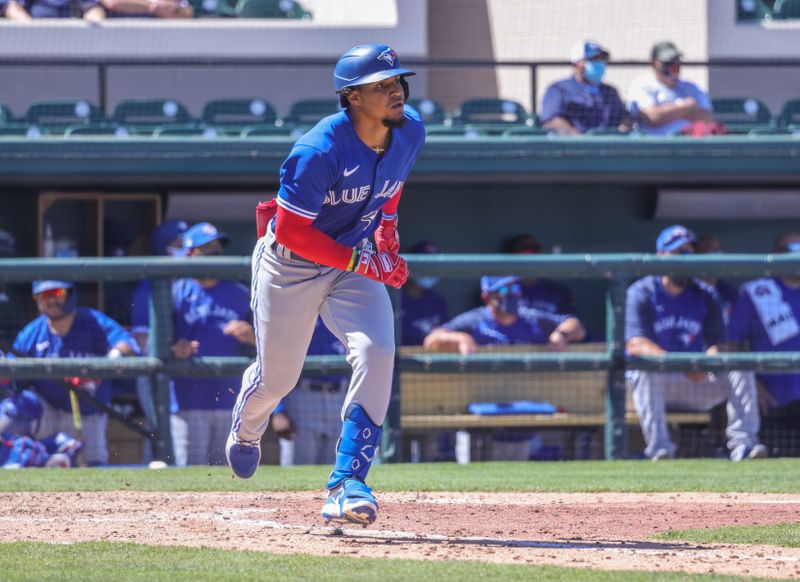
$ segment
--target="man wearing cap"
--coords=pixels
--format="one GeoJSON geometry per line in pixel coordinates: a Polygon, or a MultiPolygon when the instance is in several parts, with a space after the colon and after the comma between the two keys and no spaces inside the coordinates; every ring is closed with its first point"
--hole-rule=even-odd
{"type": "MultiPolygon", "coordinates": [[[[137,354],[139,350],[133,337],[114,320],[96,310],[77,306],[76,292],[72,283],[65,281],[46,280],[33,282],[33,297],[41,315],[22,329],[14,342],[13,354],[20,357],[53,358],[86,357],[102,357],[115,358],[137,354]]],[[[74,433],[73,414],[68,386],[80,390],[85,390],[100,403],[108,405],[111,399],[111,386],[109,380],[72,377],[62,380],[38,380],[33,383],[36,392],[42,399],[44,409],[40,429],[43,435],[58,432],[74,433]]],[[[86,464],[101,465],[109,463],[106,436],[107,414],[81,399],[79,403],[82,422],[82,437],[86,464]]]]}
{"type": "MultiPolygon", "coordinates": [[[[249,354],[247,348],[255,344],[248,288],[238,282],[205,278],[176,280],[173,286],[174,320],[174,336],[176,340],[172,347],[174,358],[187,359],[194,356],[237,356],[249,354]]],[[[179,421],[186,428],[187,440],[183,440],[173,433],[173,445],[177,458],[186,452],[188,464],[225,464],[225,442],[231,427],[231,411],[236,400],[240,384],[240,377],[175,377],[175,392],[179,410],[177,414],[179,421]]],[[[221,255],[229,237],[207,221],[194,225],[185,232],[182,239],[184,252],[190,257],[221,255]]]]}
{"type": "MultiPolygon", "coordinates": [[[[422,345],[425,337],[434,329],[440,326],[449,319],[446,299],[434,289],[438,281],[438,277],[428,276],[410,276],[406,284],[401,291],[401,320],[402,326],[401,341],[402,345],[422,345]]],[[[435,254],[439,252],[438,246],[430,241],[420,241],[407,250],[413,254],[435,254]]]]}
{"type": "MultiPolygon", "coordinates": [[[[463,313],[431,332],[424,340],[424,347],[429,350],[458,351],[465,356],[477,351],[478,346],[493,345],[545,344],[553,351],[563,351],[568,344],[582,340],[586,332],[578,319],[570,315],[552,314],[538,309],[522,307],[522,288],[518,277],[493,277],[483,276],[481,280],[481,297],[485,305],[463,313]]],[[[494,432],[491,457],[494,460],[520,461],[528,459],[529,450],[528,444],[534,433],[526,430],[510,430],[494,432]]]]}
{"type": "MultiPolygon", "coordinates": [[[[134,292],[131,308],[131,330],[143,355],[149,352],[151,282],[147,278],[139,282],[134,292]]],[[[186,221],[173,219],[164,222],[156,227],[150,235],[150,253],[155,256],[186,257],[186,252],[183,248],[183,234],[189,229],[186,221]]],[[[152,387],[150,377],[143,376],[136,379],[136,389],[142,411],[150,427],[156,426],[152,387]]],[[[181,428],[186,426],[177,420],[177,403],[174,393],[174,383],[170,383],[170,421],[173,440],[186,442],[186,435],[181,433],[181,428]]],[[[149,440],[143,448],[143,463],[149,463],[152,453],[149,440]]],[[[181,449],[182,456],[173,458],[174,464],[184,467],[187,463],[186,450],[181,449]]]]}
{"type": "MultiPolygon", "coordinates": [[[[645,455],[654,461],[676,456],[676,446],[670,437],[666,417],[667,410],[684,411],[707,411],[727,400],[728,424],[726,432],[731,461],[767,457],[767,449],[759,443],[758,434],[760,423],[754,375],[750,372],[730,371],[726,373],[690,372],[659,372],[632,370],[627,373],[633,390],[633,396],[646,446],[645,455]]],[[[639,279],[628,288],[626,302],[626,349],[629,356],[660,356],[670,352],[703,352],[715,356],[727,338],[721,303],[715,290],[701,280],[683,276],[651,275],[639,279]]],[[[686,255],[694,253],[695,235],[682,225],[674,225],[662,230],[655,246],[660,255],[686,255]]]]}
{"type": "Polygon", "coordinates": [[[633,81],[628,92],[630,112],[642,133],[662,136],[679,134],[689,128],[696,122],[712,122],[713,118],[711,101],[707,93],[693,83],[680,79],[681,61],[682,55],[672,42],[660,42],[651,49],[651,72],[637,78],[633,81]]]}
{"type": "Polygon", "coordinates": [[[574,73],[572,77],[552,84],[547,90],[543,99],[540,120],[543,126],[560,135],[581,135],[592,129],[617,129],[621,131],[630,131],[630,118],[624,104],[615,88],[602,82],[609,56],[609,52],[594,41],[579,41],[572,46],[571,57],[574,73]]]}
{"type": "MultiPolygon", "coordinates": [[[[786,277],[759,278],[743,284],[741,293],[732,311],[729,337],[735,348],[763,352],[789,352],[800,351],[800,277],[786,277]]],[[[800,373],[764,373],[758,375],[760,407],[772,427],[785,425],[797,428],[800,415],[800,373]]],[[[774,242],[774,253],[800,254],[800,232],[788,232],[780,235],[774,242]]]]}

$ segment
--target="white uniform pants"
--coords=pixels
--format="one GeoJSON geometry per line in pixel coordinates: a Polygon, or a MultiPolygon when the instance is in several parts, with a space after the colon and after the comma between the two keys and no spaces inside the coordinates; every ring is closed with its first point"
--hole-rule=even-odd
{"type": "Polygon", "coordinates": [[[360,275],[308,262],[279,256],[270,248],[268,235],[258,241],[253,256],[251,299],[257,348],[257,360],[244,372],[241,390],[234,408],[232,431],[243,440],[259,440],[266,429],[270,415],[280,400],[297,384],[318,315],[329,329],[346,347],[346,357],[353,369],[350,385],[341,412],[341,416],[352,403],[359,403],[375,424],[383,424],[389,402],[394,360],[394,319],[390,300],[384,285],[360,275]]]}
{"type": "Polygon", "coordinates": [[[646,445],[645,456],[652,457],[660,450],[666,450],[670,457],[674,456],[677,447],[670,438],[666,416],[666,411],[681,412],[704,412],[727,400],[728,423],[726,430],[728,448],[732,451],[741,445],[751,447],[757,443],[760,424],[754,375],[750,372],[731,371],[727,373],[710,374],[701,382],[694,382],[682,373],[670,373],[639,371],[628,371],[628,378],[633,388],[633,397],[646,445]]]}

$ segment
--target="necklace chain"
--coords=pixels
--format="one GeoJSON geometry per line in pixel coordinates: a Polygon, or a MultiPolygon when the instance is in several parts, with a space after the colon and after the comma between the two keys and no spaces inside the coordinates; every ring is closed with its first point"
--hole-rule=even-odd
{"type": "Polygon", "coordinates": [[[377,154],[382,154],[385,152],[391,137],[391,130],[388,130],[383,143],[381,146],[371,147],[371,149],[377,154]]]}

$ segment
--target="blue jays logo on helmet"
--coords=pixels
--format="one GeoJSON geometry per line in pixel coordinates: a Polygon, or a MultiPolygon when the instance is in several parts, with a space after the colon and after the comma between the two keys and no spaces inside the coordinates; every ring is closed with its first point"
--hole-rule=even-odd
{"type": "Polygon", "coordinates": [[[376,58],[386,61],[391,67],[395,67],[395,60],[397,59],[397,55],[395,51],[391,48],[387,48],[376,58]]]}

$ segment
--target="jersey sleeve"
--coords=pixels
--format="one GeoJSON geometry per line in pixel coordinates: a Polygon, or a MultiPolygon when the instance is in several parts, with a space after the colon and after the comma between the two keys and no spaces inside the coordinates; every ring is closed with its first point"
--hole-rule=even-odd
{"type": "Polygon", "coordinates": [[[315,148],[303,145],[297,145],[292,151],[281,168],[281,184],[277,199],[277,204],[287,211],[312,220],[316,218],[324,202],[329,189],[335,180],[335,172],[331,161],[326,154],[315,148]]]}
{"type": "Polygon", "coordinates": [[[743,344],[749,340],[751,324],[755,316],[755,312],[754,307],[750,298],[746,292],[741,291],[733,307],[729,323],[728,334],[728,340],[739,344],[743,344]]]}
{"type": "Polygon", "coordinates": [[[446,323],[442,325],[442,328],[452,331],[458,331],[473,334],[477,326],[478,314],[473,310],[458,315],[446,323]]]}
{"type": "Polygon", "coordinates": [[[135,354],[139,355],[140,353],[137,343],[130,333],[123,328],[119,323],[102,313],[93,310],[92,314],[96,321],[103,331],[106,337],[107,343],[107,350],[109,350],[117,344],[121,342],[125,342],[129,344],[133,350],[135,354]]]}
{"type": "Polygon", "coordinates": [[[699,108],[705,110],[710,111],[714,110],[712,104],[708,94],[695,84],[692,84],[692,88],[693,96],[697,102],[699,108]]]}
{"type": "Polygon", "coordinates": [[[634,337],[644,337],[654,341],[652,315],[648,307],[648,296],[645,286],[638,281],[629,287],[626,296],[626,304],[625,337],[626,341],[634,337]]]}
{"type": "Polygon", "coordinates": [[[32,355],[33,337],[34,335],[31,328],[31,324],[29,324],[18,333],[12,347],[14,353],[22,357],[32,355]]]}
{"type": "Polygon", "coordinates": [[[639,111],[646,108],[651,107],[656,104],[655,96],[647,84],[641,79],[635,79],[631,85],[628,92],[628,108],[633,116],[638,115],[639,111]]]}
{"type": "Polygon", "coordinates": [[[552,84],[547,89],[542,102],[542,109],[539,117],[541,122],[546,122],[558,116],[563,116],[563,102],[562,93],[557,84],[552,84]]]}
{"type": "Polygon", "coordinates": [[[141,281],[137,286],[133,294],[131,310],[131,331],[134,333],[149,333],[150,329],[149,312],[150,286],[148,281],[141,281]]]}

